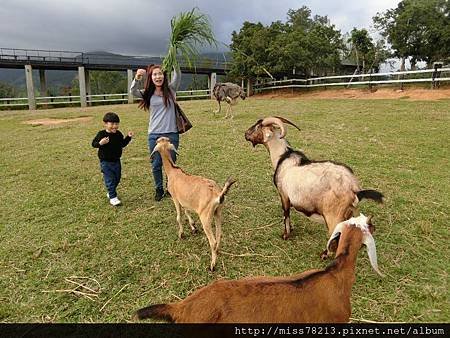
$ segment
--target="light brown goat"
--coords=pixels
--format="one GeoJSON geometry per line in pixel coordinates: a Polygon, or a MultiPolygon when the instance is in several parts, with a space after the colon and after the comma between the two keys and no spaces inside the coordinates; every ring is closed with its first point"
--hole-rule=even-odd
{"type": "MultiPolygon", "coordinates": [[[[262,143],[269,152],[274,171],[273,181],[279,193],[284,214],[284,228],[283,239],[287,239],[290,235],[291,230],[290,213],[290,208],[293,207],[313,220],[326,223],[330,235],[336,225],[357,213],[357,206],[359,201],[364,198],[372,199],[378,202],[382,202],[383,195],[376,190],[362,190],[357,178],[350,167],[331,161],[314,161],[309,159],[302,152],[292,149],[285,138],[286,132],[283,122],[290,124],[299,129],[295,124],[281,117],[269,117],[258,121],[246,131],[245,138],[255,146],[262,143]]],[[[327,249],[322,254],[322,258],[326,258],[328,254],[327,249]]]]}
{"type": "Polygon", "coordinates": [[[139,319],[150,318],[166,320],[172,322],[185,323],[263,323],[348,322],[351,314],[351,292],[355,279],[355,265],[358,252],[362,244],[366,244],[371,264],[380,275],[377,264],[375,243],[371,234],[374,230],[369,218],[361,215],[341,223],[337,226],[328,243],[340,235],[335,260],[325,270],[310,270],[294,276],[286,277],[259,277],[237,280],[225,280],[217,281],[196,291],[185,299],[175,303],[154,305],[138,310],[135,316],[139,319]]]}
{"type": "Polygon", "coordinates": [[[178,234],[179,238],[183,238],[183,226],[181,220],[181,207],[185,208],[185,213],[189,221],[192,232],[196,232],[194,221],[187,210],[193,210],[198,214],[204,231],[207,237],[211,250],[211,261],[210,270],[213,271],[215,266],[222,233],[221,227],[222,223],[222,210],[224,198],[230,187],[236,181],[230,177],[226,182],[222,190],[215,181],[198,176],[189,175],[180,168],[174,164],[170,155],[170,151],[176,151],[175,147],[171,144],[169,138],[165,137],[160,137],[152,153],[159,152],[161,156],[164,170],[168,179],[168,184],[167,188],[174,203],[177,212],[178,234]],[[215,238],[212,229],[213,218],[215,222],[216,232],[215,238]]]}

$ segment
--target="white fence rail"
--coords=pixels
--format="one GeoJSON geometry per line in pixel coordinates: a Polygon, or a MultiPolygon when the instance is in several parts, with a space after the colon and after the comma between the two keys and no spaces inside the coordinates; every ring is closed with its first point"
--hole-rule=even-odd
{"type": "Polygon", "coordinates": [[[450,68],[442,68],[437,71],[433,70],[427,70],[409,71],[390,73],[374,73],[366,74],[344,75],[321,77],[305,79],[292,79],[272,81],[264,81],[261,83],[257,83],[254,87],[255,92],[259,92],[269,90],[295,88],[309,88],[335,86],[353,86],[385,84],[421,83],[429,82],[434,87],[438,86],[441,82],[450,81],[450,68]]]}
{"type": "MultiPolygon", "coordinates": [[[[428,70],[409,71],[390,73],[376,73],[366,74],[344,75],[321,77],[305,79],[293,79],[270,81],[272,80],[265,81],[255,84],[253,88],[256,93],[268,90],[303,88],[325,87],[334,86],[369,86],[381,84],[391,84],[393,85],[411,83],[430,83],[433,88],[438,87],[440,83],[446,82],[450,81],[450,68],[442,68],[437,71],[432,69],[428,70]]],[[[81,100],[80,96],[76,95],[69,95],[65,96],[56,96],[36,97],[36,106],[54,106],[63,105],[80,104],[81,100]]],[[[128,93],[119,93],[115,94],[105,94],[87,95],[87,103],[90,104],[114,102],[119,103],[123,103],[128,102],[128,93]]],[[[210,98],[212,92],[208,89],[202,90],[193,90],[177,91],[177,100],[202,99],[210,98]]],[[[19,98],[0,98],[0,109],[5,108],[12,108],[25,107],[29,105],[27,97],[19,98]]]]}
{"type": "MultiPolygon", "coordinates": [[[[67,95],[65,96],[47,96],[43,97],[39,96],[35,98],[37,106],[54,106],[63,105],[80,104],[81,100],[79,95],[67,95]]],[[[120,93],[116,94],[102,94],[88,95],[86,96],[88,104],[103,103],[111,102],[122,103],[128,102],[128,93],[120,93]]],[[[177,91],[177,100],[202,99],[202,98],[206,99],[210,98],[210,89],[205,89],[203,90],[195,90],[177,91]]],[[[16,108],[28,106],[28,97],[22,97],[20,98],[0,98],[0,108],[16,108]]]]}

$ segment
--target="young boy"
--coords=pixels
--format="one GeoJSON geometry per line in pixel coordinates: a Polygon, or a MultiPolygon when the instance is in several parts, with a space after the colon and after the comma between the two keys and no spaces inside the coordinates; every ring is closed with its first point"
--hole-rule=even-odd
{"type": "Polygon", "coordinates": [[[98,155],[100,162],[101,171],[103,174],[104,182],[108,192],[107,195],[111,205],[116,206],[122,203],[117,197],[116,189],[121,179],[121,163],[120,159],[122,154],[122,148],[128,145],[133,135],[133,131],[129,131],[125,139],[122,133],[118,129],[120,121],[119,116],[113,112],[109,112],[104,115],[103,120],[105,129],[98,132],[91,145],[95,148],[99,148],[98,155]]]}

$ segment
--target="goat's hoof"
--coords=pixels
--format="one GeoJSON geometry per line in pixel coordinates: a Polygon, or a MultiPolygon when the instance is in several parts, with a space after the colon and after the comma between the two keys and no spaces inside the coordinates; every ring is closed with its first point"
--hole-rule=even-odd
{"type": "Polygon", "coordinates": [[[287,240],[289,238],[289,234],[285,233],[284,234],[283,232],[282,237],[283,240],[287,240]]]}
{"type": "Polygon", "coordinates": [[[209,270],[210,272],[214,272],[215,270],[215,266],[211,266],[209,270]]]}
{"type": "Polygon", "coordinates": [[[184,239],[185,237],[184,233],[180,233],[182,234],[179,234],[178,238],[179,236],[179,239],[184,239]]]}
{"type": "Polygon", "coordinates": [[[191,228],[191,233],[194,234],[198,233],[198,229],[197,228],[193,228],[192,230],[191,228]]]}

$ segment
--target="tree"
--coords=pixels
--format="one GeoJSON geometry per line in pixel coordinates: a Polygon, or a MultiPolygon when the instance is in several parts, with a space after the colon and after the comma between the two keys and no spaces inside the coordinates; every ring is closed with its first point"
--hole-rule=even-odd
{"type": "Polygon", "coordinates": [[[328,18],[320,16],[311,17],[311,10],[304,6],[296,10],[290,9],[287,14],[288,18],[287,22],[276,21],[267,27],[259,23],[245,22],[239,33],[233,32],[231,48],[233,59],[231,73],[237,78],[242,77],[253,78],[271,73],[276,76],[280,76],[300,74],[307,76],[334,70],[339,65],[342,52],[344,47],[340,31],[330,24],[328,18]]]}
{"type": "Polygon", "coordinates": [[[15,87],[3,82],[0,82],[0,98],[12,98],[16,96],[16,92],[15,87]]]}
{"type": "Polygon", "coordinates": [[[326,76],[327,70],[333,71],[338,68],[341,62],[341,56],[344,50],[344,44],[340,31],[335,29],[335,26],[330,24],[327,17],[315,16],[312,22],[308,35],[310,69],[309,73],[313,71],[316,73],[321,73],[326,76]]]}
{"type": "Polygon", "coordinates": [[[394,56],[402,59],[402,67],[404,70],[404,59],[410,58],[411,66],[414,70],[418,61],[426,61],[429,67],[434,61],[448,57],[450,54],[450,9],[449,0],[403,0],[398,4],[397,8],[390,9],[382,13],[378,13],[373,19],[375,26],[387,40],[391,46],[394,56]]]}
{"type": "Polygon", "coordinates": [[[243,26],[238,34],[233,30],[232,37],[232,42],[230,46],[233,61],[230,70],[230,75],[235,78],[255,78],[264,74],[265,74],[264,66],[270,63],[268,56],[266,52],[268,49],[272,39],[270,37],[270,31],[260,23],[255,24],[248,22],[244,22],[243,26]]]}
{"type": "MultiPolygon", "coordinates": [[[[90,71],[89,73],[91,92],[93,94],[108,94],[127,93],[127,78],[125,72],[113,71],[90,71]]],[[[77,77],[72,82],[72,86],[71,95],[79,95],[79,81],[77,77]]]]}
{"type": "Polygon", "coordinates": [[[348,41],[351,45],[351,54],[355,54],[354,55],[356,59],[358,71],[360,68],[360,63],[362,66],[362,73],[365,73],[366,68],[366,64],[369,58],[370,52],[374,50],[374,46],[372,38],[369,35],[367,30],[363,29],[359,30],[355,28],[352,29],[350,37],[348,41]]]}
{"type": "Polygon", "coordinates": [[[187,86],[187,90],[203,90],[206,88],[208,88],[208,76],[203,74],[198,74],[194,73],[193,75],[192,73],[192,79],[191,83],[187,86]]]}

